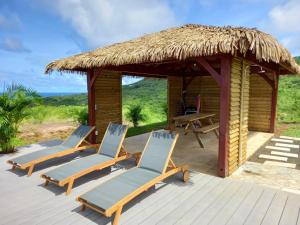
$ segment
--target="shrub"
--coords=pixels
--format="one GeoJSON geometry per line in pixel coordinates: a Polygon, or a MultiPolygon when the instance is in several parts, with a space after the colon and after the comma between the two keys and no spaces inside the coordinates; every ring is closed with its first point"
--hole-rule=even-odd
{"type": "Polygon", "coordinates": [[[36,104],[40,104],[42,100],[40,96],[36,92],[21,85],[12,84],[12,85],[6,87],[4,92],[0,97],[0,152],[6,153],[14,151],[16,139],[20,124],[24,119],[30,115],[28,109],[36,104]]]}
{"type": "Polygon", "coordinates": [[[80,109],[82,110],[78,111],[77,116],[77,122],[83,125],[87,125],[88,123],[88,112],[87,108],[83,108],[85,109],[80,109]]]}
{"type": "Polygon", "coordinates": [[[128,107],[128,111],[125,116],[126,116],[126,119],[133,123],[133,126],[136,127],[138,126],[140,122],[144,122],[146,120],[146,116],[142,113],[142,107],[139,105],[131,105],[129,106],[128,107]]]}

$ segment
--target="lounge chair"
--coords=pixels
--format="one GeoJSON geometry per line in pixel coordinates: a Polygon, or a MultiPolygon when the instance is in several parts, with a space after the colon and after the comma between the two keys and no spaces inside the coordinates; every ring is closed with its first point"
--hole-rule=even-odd
{"type": "Polygon", "coordinates": [[[51,147],[50,147],[37,151],[8,160],[7,163],[12,164],[12,169],[19,168],[24,170],[28,169],[28,176],[31,176],[35,165],[43,162],[47,160],[71,154],[75,152],[80,151],[91,148],[95,148],[97,145],[90,144],[89,142],[85,140],[88,136],[96,127],[81,125],[63,142],[61,144],[51,147]]]}
{"type": "Polygon", "coordinates": [[[82,211],[87,207],[92,209],[102,214],[107,217],[111,217],[114,212],[115,216],[113,222],[114,225],[118,224],[123,206],[142,193],[157,183],[174,174],[179,172],[183,172],[183,179],[185,182],[188,180],[189,174],[186,166],[176,167],[171,159],[171,155],[178,137],[178,134],[163,131],[161,132],[152,132],[148,140],[137,166],[107,181],[82,195],[76,199],[82,204],[82,211]]]}
{"type": "Polygon", "coordinates": [[[111,166],[122,160],[128,159],[132,155],[125,151],[122,145],[128,128],[129,126],[110,123],[106,131],[101,144],[98,150],[95,154],[73,161],[41,175],[41,177],[45,179],[45,186],[50,182],[54,183],[62,187],[67,184],[68,184],[66,195],[70,194],[73,184],[76,179],[94,171],[103,169],[111,166]]]}

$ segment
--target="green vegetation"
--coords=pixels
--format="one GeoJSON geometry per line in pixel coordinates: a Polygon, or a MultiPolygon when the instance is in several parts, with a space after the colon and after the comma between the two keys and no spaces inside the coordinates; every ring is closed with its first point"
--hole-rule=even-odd
{"type": "Polygon", "coordinates": [[[300,123],[300,77],[298,76],[282,76],[280,79],[279,84],[278,105],[278,120],[279,122],[290,123],[300,123]]]}
{"type": "Polygon", "coordinates": [[[51,122],[70,121],[79,122],[79,116],[81,111],[86,110],[87,106],[63,106],[65,105],[53,106],[41,105],[39,106],[33,107],[29,109],[28,110],[28,114],[29,112],[30,116],[28,116],[24,122],[27,123],[34,123],[51,122]]]}
{"type": "Polygon", "coordinates": [[[24,86],[11,84],[11,86],[6,86],[4,93],[0,97],[0,152],[4,153],[13,152],[15,148],[16,144],[18,144],[17,136],[21,122],[31,114],[28,111],[28,109],[33,106],[41,103],[41,98],[36,92],[26,88],[24,86]]]}
{"type": "MultiPolygon", "coordinates": [[[[158,123],[166,120],[166,116],[164,104],[166,105],[167,99],[167,81],[163,79],[145,79],[130,85],[123,86],[123,115],[126,115],[128,111],[129,105],[140,105],[143,110],[143,114],[145,114],[147,118],[140,125],[147,125],[153,123],[158,123]]],[[[123,116],[125,118],[127,117],[123,116]]]]}
{"type": "Polygon", "coordinates": [[[125,116],[128,121],[132,122],[134,128],[138,127],[138,126],[140,122],[144,122],[146,120],[146,116],[143,114],[142,110],[142,106],[138,105],[140,104],[135,104],[133,105],[129,105],[125,116]]]}
{"type": "Polygon", "coordinates": [[[76,94],[61,96],[44,97],[44,104],[50,106],[62,106],[60,105],[69,106],[86,106],[87,104],[87,94],[84,93],[80,94],[76,94]]]}
{"type": "Polygon", "coordinates": [[[145,133],[150,132],[154,130],[162,129],[166,127],[167,123],[166,121],[162,121],[164,122],[154,123],[138,127],[131,127],[129,128],[126,136],[129,137],[145,133]]]}

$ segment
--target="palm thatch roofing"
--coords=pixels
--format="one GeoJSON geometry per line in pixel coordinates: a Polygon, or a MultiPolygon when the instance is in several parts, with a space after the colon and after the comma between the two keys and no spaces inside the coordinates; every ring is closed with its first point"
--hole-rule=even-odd
{"type": "Polygon", "coordinates": [[[250,53],[254,55],[259,62],[271,62],[282,65],[290,72],[300,74],[300,68],[295,61],[287,49],[282,46],[273,36],[253,28],[233,27],[228,26],[224,27],[197,25],[184,25],[186,26],[172,28],[150,34],[131,40],[96,49],[95,50],[79,54],[66,58],[54,61],[47,65],[46,69],[46,73],[50,73],[54,70],[61,71],[83,71],[97,67],[102,68],[108,66],[118,66],[131,64],[156,63],[168,60],[185,60],[192,57],[211,56],[221,54],[241,55],[245,56],[250,53]]]}

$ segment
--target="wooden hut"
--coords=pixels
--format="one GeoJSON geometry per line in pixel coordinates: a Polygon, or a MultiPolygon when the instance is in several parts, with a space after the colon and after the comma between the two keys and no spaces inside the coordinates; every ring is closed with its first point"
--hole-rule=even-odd
{"type": "Polygon", "coordinates": [[[276,109],[279,75],[300,73],[300,69],[289,52],[270,35],[255,29],[251,29],[240,27],[221,27],[197,25],[186,25],[181,27],[172,28],[131,40],[51,62],[46,68],[46,74],[54,70],[72,72],[78,72],[87,75],[89,115],[89,125],[97,125],[96,142],[100,142],[109,121],[122,123],[122,106],[121,79],[122,75],[164,78],[168,79],[168,104],[169,108],[168,119],[178,114],[178,104],[183,90],[201,94],[201,110],[215,112],[218,116],[220,125],[219,129],[218,174],[223,177],[230,175],[246,160],[247,136],[249,130],[269,132],[274,132],[276,117],[276,109]]]}

